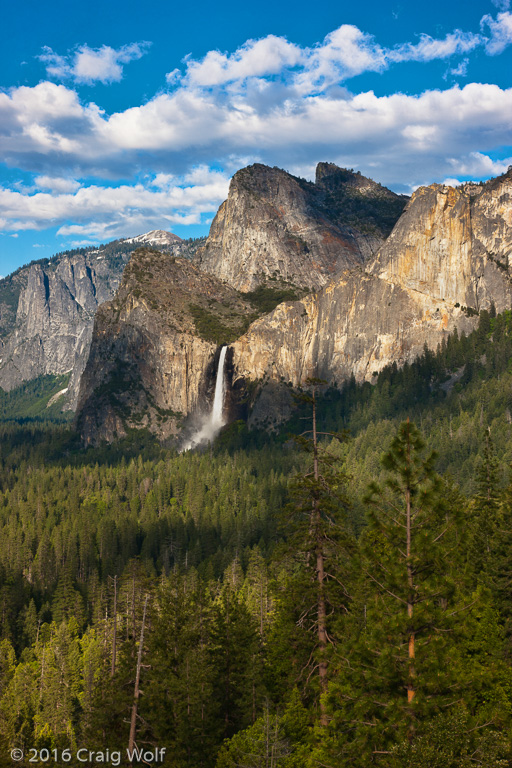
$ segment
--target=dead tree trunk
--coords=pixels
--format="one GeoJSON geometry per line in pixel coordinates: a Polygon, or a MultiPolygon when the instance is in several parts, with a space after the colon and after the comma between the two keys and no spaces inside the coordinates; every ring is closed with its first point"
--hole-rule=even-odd
{"type": "Polygon", "coordinates": [[[140,638],[137,661],[136,674],[134,693],[134,698],[132,708],[130,729],[128,749],[131,754],[134,747],[136,731],[136,722],[137,718],[138,702],[140,694],[140,673],[142,661],[143,647],[145,626],[146,612],[148,599],[148,595],[146,595],[144,606],[140,638]]]}

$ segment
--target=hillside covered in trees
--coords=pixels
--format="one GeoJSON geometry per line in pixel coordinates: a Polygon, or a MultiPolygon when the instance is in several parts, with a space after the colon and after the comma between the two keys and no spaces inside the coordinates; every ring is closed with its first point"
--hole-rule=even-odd
{"type": "Polygon", "coordinates": [[[491,307],[470,336],[453,334],[436,353],[427,351],[413,364],[384,368],[370,385],[349,381],[340,392],[316,381],[299,394],[292,420],[276,434],[248,430],[243,421],[229,425],[208,451],[177,454],[140,432],[113,446],[83,450],[67,423],[59,423],[50,401],[67,382],[45,379],[0,397],[0,744],[3,755],[16,748],[63,765],[80,749],[120,752],[120,765],[129,765],[128,746],[150,752],[166,748],[161,764],[175,768],[368,768],[492,768],[512,765],[512,617],[510,552],[512,531],[512,312],[497,315],[491,307]]]}

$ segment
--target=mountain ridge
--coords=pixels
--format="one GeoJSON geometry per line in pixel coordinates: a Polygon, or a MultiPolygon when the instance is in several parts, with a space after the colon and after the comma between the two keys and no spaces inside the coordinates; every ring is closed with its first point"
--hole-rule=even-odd
{"type": "Polygon", "coordinates": [[[8,391],[41,375],[62,375],[72,372],[67,398],[67,408],[75,409],[80,379],[89,353],[94,316],[98,306],[112,297],[120,284],[122,273],[131,253],[139,246],[139,242],[158,242],[160,248],[175,252],[186,253],[187,243],[176,236],[159,230],[147,233],[134,238],[114,241],[98,247],[92,246],[59,253],[50,258],[33,261],[0,280],[0,388],[8,391]]]}
{"type": "MultiPolygon", "coordinates": [[[[250,392],[251,424],[276,423],[288,408],[282,389],[286,383],[299,387],[309,376],[318,376],[339,387],[353,375],[358,381],[369,380],[391,362],[402,364],[422,354],[425,344],[432,349],[456,329],[469,333],[475,326],[479,308],[489,308],[493,301],[499,311],[512,303],[512,283],[508,273],[512,229],[510,218],[511,177],[506,175],[495,184],[457,188],[435,185],[417,190],[386,240],[369,260],[349,259],[350,269],[336,271],[319,291],[311,292],[294,302],[285,302],[253,322],[236,341],[218,337],[216,346],[205,347],[193,366],[153,360],[153,379],[176,374],[185,390],[195,387],[203,393],[202,409],[206,405],[215,373],[214,364],[220,343],[230,343],[229,389],[240,402],[250,392]]],[[[262,253],[268,267],[276,263],[276,230],[270,231],[266,252],[263,227],[257,251],[252,237],[264,211],[276,209],[275,200],[289,199],[302,216],[305,202],[297,190],[311,183],[289,178],[279,169],[266,168],[263,174],[256,170],[235,174],[228,199],[219,210],[220,221],[210,237],[222,248],[213,273],[206,273],[208,242],[197,253],[193,265],[226,288],[238,287],[238,296],[248,295],[252,277],[258,285],[283,285],[282,277],[290,278],[290,272],[276,276],[268,269],[262,282],[257,258],[247,258],[240,273],[239,254],[231,249],[232,242],[246,243],[248,255],[262,253]],[[233,219],[237,204],[241,206],[241,221],[233,219]],[[223,269],[230,263],[233,268],[229,275],[223,269]],[[267,189],[270,202],[262,195],[267,189]]],[[[358,194],[361,186],[378,200],[388,197],[395,202],[395,194],[355,173],[324,164],[319,166],[320,181],[328,187],[336,177],[341,185],[345,176],[358,194]]],[[[97,423],[96,431],[88,430],[86,440],[91,442],[112,438],[113,432],[97,423]]],[[[85,377],[80,399],[94,412],[94,388],[87,389],[85,377]]],[[[159,437],[168,434],[158,419],[147,419],[144,424],[159,437]]],[[[323,214],[315,220],[316,233],[332,233],[331,225],[323,214]]],[[[159,327],[153,342],[164,348],[170,339],[159,327]]],[[[195,406],[190,400],[181,413],[185,420],[193,417],[195,406]]],[[[101,346],[101,328],[96,328],[92,344],[101,346]]],[[[283,253],[288,257],[287,230],[283,228],[283,253]]],[[[196,327],[194,336],[201,347],[201,329],[196,327]]],[[[143,314],[138,317],[138,328],[142,329],[146,320],[143,314]]],[[[317,255],[313,245],[308,256],[313,263],[317,255]]],[[[319,257],[316,264],[320,275],[325,264],[319,257]]],[[[299,274],[305,263],[299,254],[299,268],[295,275],[299,274]]],[[[155,318],[163,308],[154,307],[155,318]]],[[[173,434],[178,435],[179,428],[176,422],[173,434]]],[[[151,390],[151,374],[146,379],[151,390]]],[[[178,337],[171,343],[180,346],[178,337]]]]}
{"type": "Polygon", "coordinates": [[[388,221],[396,222],[405,204],[404,198],[357,174],[325,162],[317,167],[317,181],[313,183],[294,176],[281,169],[255,164],[237,172],[232,179],[227,200],[222,204],[212,223],[209,237],[194,257],[201,269],[222,279],[238,290],[248,292],[266,284],[291,284],[302,289],[317,290],[326,284],[332,276],[346,268],[362,264],[375,253],[384,240],[386,227],[377,226],[377,208],[384,211],[388,221]],[[370,210],[374,217],[371,227],[366,209],[370,210]],[[353,207],[347,214],[349,201],[353,207]]]}

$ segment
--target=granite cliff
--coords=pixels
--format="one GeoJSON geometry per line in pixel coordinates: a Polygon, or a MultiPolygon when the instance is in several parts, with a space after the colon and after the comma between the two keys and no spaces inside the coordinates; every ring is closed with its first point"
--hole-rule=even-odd
{"type": "Polygon", "coordinates": [[[410,361],[420,354],[425,343],[433,349],[455,328],[469,332],[475,325],[479,309],[489,309],[492,303],[500,312],[512,305],[512,170],[505,175],[482,186],[466,185],[456,188],[437,185],[418,189],[384,245],[365,269],[347,270],[319,292],[297,302],[280,304],[272,313],[252,324],[247,333],[232,346],[235,377],[291,382],[295,387],[309,376],[317,376],[339,385],[352,374],[359,380],[367,380],[389,363],[410,361]]]}
{"type": "Polygon", "coordinates": [[[512,305],[512,171],[483,185],[464,185],[458,188],[435,185],[417,190],[385,241],[384,217],[392,228],[388,191],[359,175],[321,163],[314,189],[275,168],[236,174],[227,201],[221,208],[209,239],[192,263],[177,259],[172,262],[153,252],[135,253],[115,299],[98,311],[89,361],[82,382],[77,423],[87,443],[124,435],[129,427],[145,426],[162,438],[176,436],[185,429],[194,415],[208,407],[214,382],[219,344],[229,344],[228,377],[232,413],[256,380],[258,395],[250,419],[252,424],[276,422],[288,409],[283,384],[301,385],[309,376],[318,376],[340,386],[348,376],[369,380],[389,362],[405,363],[421,353],[425,344],[433,348],[454,329],[469,331],[475,326],[477,313],[494,303],[498,312],[512,305]],[[340,216],[350,217],[354,231],[354,217],[361,215],[361,194],[372,194],[368,216],[378,250],[348,249],[341,237],[340,216]],[[262,316],[262,307],[254,306],[257,296],[292,283],[305,290],[316,282],[324,286],[296,301],[284,301],[262,316]],[[308,218],[300,236],[309,238],[308,250],[290,247],[290,231],[306,210],[308,218]],[[329,199],[334,210],[330,218],[326,213],[329,199]],[[237,220],[234,200],[238,202],[241,219],[237,220]]]}
{"type": "Polygon", "coordinates": [[[79,383],[89,352],[95,313],[99,305],[112,297],[119,286],[124,268],[132,252],[143,243],[157,242],[159,247],[174,252],[183,250],[183,241],[171,233],[155,231],[138,237],[111,243],[98,249],[88,248],[62,253],[48,260],[42,260],[20,269],[12,275],[0,281],[0,387],[8,391],[26,381],[43,374],[56,374],[71,373],[67,396],[67,406],[75,409],[79,383]]]}
{"type": "Polygon", "coordinates": [[[256,164],[238,171],[231,181],[228,198],[221,206],[214,220],[206,244],[196,253],[196,261],[202,270],[223,280],[233,287],[244,292],[252,291],[261,285],[291,285],[305,289],[319,289],[341,270],[362,264],[375,254],[402,212],[407,200],[363,176],[328,163],[319,163],[314,184],[279,169],[256,164]]]}
{"type": "Polygon", "coordinates": [[[81,382],[76,424],[86,443],[95,443],[102,439],[110,441],[125,436],[130,428],[147,428],[163,440],[194,428],[193,414],[198,417],[207,410],[215,377],[218,341],[236,338],[255,314],[255,307],[239,293],[213,276],[204,273],[188,260],[143,247],[135,252],[125,270],[121,285],[114,299],[101,305],[96,315],[91,351],[81,382]]]}

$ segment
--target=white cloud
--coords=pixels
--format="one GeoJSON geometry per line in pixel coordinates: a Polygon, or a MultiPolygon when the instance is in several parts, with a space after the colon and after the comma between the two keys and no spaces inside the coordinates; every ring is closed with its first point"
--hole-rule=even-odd
{"type": "Polygon", "coordinates": [[[469,59],[465,58],[455,67],[448,70],[444,77],[445,80],[449,74],[450,74],[456,77],[467,77],[467,71],[469,63],[469,59]]]}
{"type": "Polygon", "coordinates": [[[318,92],[349,78],[367,71],[381,71],[387,67],[385,51],[375,43],[373,36],[363,32],[353,25],[343,25],[326,36],[322,44],[314,48],[306,50],[304,56],[304,69],[294,77],[294,84],[302,94],[318,92]]]}
{"type": "Polygon", "coordinates": [[[50,47],[45,47],[39,58],[46,66],[47,75],[60,80],[71,79],[78,84],[91,84],[95,82],[109,83],[121,81],[123,74],[123,65],[131,61],[139,59],[146,53],[151,44],[146,42],[128,44],[116,50],[104,44],[101,48],[93,49],[85,45],[80,46],[74,51],[64,56],[57,54],[50,47]]]}
{"type": "Polygon", "coordinates": [[[501,12],[495,20],[489,15],[484,16],[481,21],[482,30],[488,26],[492,36],[486,41],[486,52],[490,55],[497,55],[502,53],[512,42],[512,14],[508,12],[501,12]]]}
{"type": "MultiPolygon", "coordinates": [[[[0,92],[0,155],[8,165],[33,172],[35,186],[0,190],[0,227],[7,231],[58,226],[61,234],[81,240],[121,236],[175,223],[204,221],[227,194],[227,177],[238,168],[256,161],[287,168],[295,174],[310,176],[318,159],[327,159],[359,170],[398,190],[444,178],[489,176],[501,172],[502,165],[488,156],[497,148],[510,144],[512,117],[512,89],[475,83],[411,95],[400,93],[380,97],[371,91],[353,94],[339,83],[368,70],[378,72],[407,61],[447,60],[450,75],[465,76],[470,53],[478,47],[495,56],[507,45],[511,14],[504,12],[483,18],[481,35],[456,30],[439,40],[423,35],[416,41],[387,49],[353,25],[342,25],[315,46],[304,49],[276,35],[248,41],[233,53],[210,52],[199,62],[186,58],[184,75],[174,69],[167,78],[173,90],[161,92],[144,104],[107,116],[95,103],[83,104],[75,90],[49,81],[0,92]],[[79,180],[93,176],[107,181],[89,186],[79,180]],[[464,59],[451,65],[450,57],[466,55],[464,59]],[[114,184],[119,179],[133,179],[132,183],[114,184]]],[[[116,50],[105,47],[95,50],[83,46],[65,58],[49,52],[48,66],[61,67],[62,77],[106,81],[121,77],[123,64],[143,54],[142,43],[116,50]]]]}
{"type": "Polygon", "coordinates": [[[137,184],[114,187],[91,186],[81,188],[73,193],[50,194],[45,192],[30,194],[0,188],[0,206],[6,231],[13,230],[43,229],[50,226],[59,226],[58,235],[65,236],[72,235],[99,240],[132,234],[177,223],[191,224],[200,222],[202,213],[216,209],[226,196],[230,179],[224,174],[201,167],[182,177],[169,179],[164,189],[153,190],[150,185],[137,184]]]}
{"type": "MultiPolygon", "coordinates": [[[[10,165],[39,171],[36,182],[44,189],[51,189],[61,202],[66,192],[89,208],[86,188],[74,189],[80,177],[94,174],[112,178],[129,178],[139,163],[150,173],[146,193],[151,192],[151,205],[156,204],[156,194],[174,190],[167,204],[177,200],[184,185],[202,194],[208,185],[202,180],[203,166],[214,165],[230,171],[255,161],[284,166],[304,176],[319,159],[328,159],[361,169],[386,184],[421,183],[455,173],[448,159],[466,157],[475,152],[487,152],[509,143],[512,118],[512,89],[502,89],[495,85],[471,83],[462,88],[428,91],[416,96],[401,94],[378,96],[372,92],[339,96],[331,92],[302,96],[296,93],[270,109],[258,107],[240,93],[218,97],[204,90],[181,88],[172,93],[161,93],[145,104],[108,117],[94,105],[81,105],[75,93],[60,85],[44,83],[32,88],[19,88],[0,95],[0,121],[11,128],[0,136],[0,152],[10,165]]],[[[223,181],[227,175],[210,169],[209,178],[223,181]]],[[[98,193],[101,199],[114,200],[113,191],[98,193]]],[[[5,196],[0,207],[0,216],[4,216],[5,196]]],[[[133,205],[141,203],[138,189],[133,205]]],[[[133,188],[126,183],[126,198],[133,188]]],[[[23,215],[10,212],[9,219],[23,215]]],[[[121,208],[129,203],[117,200],[121,208]]]]}
{"type": "Polygon", "coordinates": [[[55,192],[64,193],[76,191],[80,187],[80,183],[73,179],[68,178],[44,176],[37,176],[34,181],[36,186],[40,189],[48,189],[55,192]]]}
{"type": "MultiPolygon", "coordinates": [[[[221,53],[217,51],[209,51],[201,61],[188,60],[186,81],[191,85],[205,87],[216,86],[236,80],[244,80],[248,78],[277,74],[281,72],[284,68],[293,67],[299,63],[303,56],[302,50],[281,37],[270,35],[260,40],[249,40],[231,55],[221,53]]],[[[168,82],[176,78],[176,69],[167,75],[168,82]]]]}
{"type": "MultiPolygon", "coordinates": [[[[246,81],[257,78],[261,89],[261,78],[281,75],[288,86],[297,93],[307,95],[323,91],[359,74],[372,71],[379,72],[387,69],[394,64],[410,61],[426,62],[466,54],[481,46],[493,44],[491,39],[482,34],[467,32],[457,29],[439,40],[423,33],[417,43],[406,42],[391,48],[385,48],[378,44],[373,36],[352,25],[345,24],[327,35],[317,46],[301,48],[282,37],[271,35],[259,40],[249,40],[232,54],[210,51],[203,59],[196,61],[189,56],[185,58],[186,72],[182,78],[180,70],[176,68],[166,75],[168,85],[190,88],[215,88],[235,84],[248,86],[246,81]]],[[[500,14],[497,22],[487,15],[482,21],[483,26],[487,23],[497,26],[492,38],[503,34],[504,19],[499,18],[508,14],[500,14]]]]}
{"type": "Polygon", "coordinates": [[[449,177],[440,182],[445,186],[456,187],[460,186],[463,182],[455,178],[449,178],[449,177]]]}
{"type": "Polygon", "coordinates": [[[415,44],[410,43],[402,44],[387,52],[387,57],[390,61],[397,62],[413,61],[428,62],[437,59],[445,59],[453,56],[470,52],[485,42],[483,35],[456,30],[446,35],[444,39],[436,39],[424,34],[420,38],[420,42],[415,44]]]}
{"type": "Polygon", "coordinates": [[[491,0],[493,4],[494,5],[500,10],[504,11],[509,9],[510,5],[510,0],[491,0]]]}
{"type": "Polygon", "coordinates": [[[483,153],[479,152],[472,152],[467,157],[457,158],[450,158],[449,162],[452,168],[459,174],[474,178],[498,176],[506,172],[509,166],[512,165],[512,157],[506,158],[502,160],[494,160],[483,153]]]}

